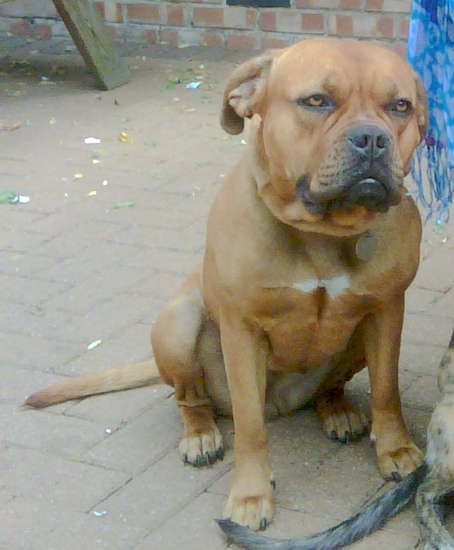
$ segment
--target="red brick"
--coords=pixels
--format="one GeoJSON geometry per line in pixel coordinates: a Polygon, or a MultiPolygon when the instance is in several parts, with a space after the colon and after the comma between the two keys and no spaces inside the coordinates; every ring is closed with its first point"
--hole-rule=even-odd
{"type": "Polygon", "coordinates": [[[348,15],[330,15],[328,21],[328,33],[332,35],[339,36],[353,36],[353,20],[352,16],[348,15]]]}
{"type": "Polygon", "coordinates": [[[166,5],[167,17],[167,24],[173,26],[185,26],[186,22],[186,15],[187,11],[184,6],[178,6],[166,5]]]}
{"type": "Polygon", "coordinates": [[[284,48],[290,46],[293,42],[289,40],[284,38],[277,37],[273,37],[268,34],[261,35],[260,44],[260,50],[277,49],[284,48]]]}
{"type": "Polygon", "coordinates": [[[409,26],[409,17],[405,17],[398,22],[396,22],[396,36],[399,38],[407,39],[408,38],[409,26]]]}
{"type": "Polygon", "coordinates": [[[40,39],[49,40],[52,36],[52,26],[49,24],[36,24],[34,25],[33,26],[33,35],[35,39],[40,39]]]}
{"type": "Polygon", "coordinates": [[[145,39],[147,43],[148,44],[156,44],[157,42],[157,33],[155,29],[147,29],[144,34],[145,39]]]}
{"type": "Polygon", "coordinates": [[[201,45],[211,47],[223,47],[224,45],[224,39],[222,34],[221,33],[213,32],[204,32],[206,33],[202,33],[201,40],[201,45]]]}
{"type": "Polygon", "coordinates": [[[259,13],[259,26],[261,30],[268,31],[276,31],[276,14],[275,10],[266,10],[259,13]]]}
{"type": "Polygon", "coordinates": [[[301,30],[304,32],[317,33],[324,32],[324,17],[322,14],[308,13],[302,13],[301,16],[301,30]]]}
{"type": "Polygon", "coordinates": [[[366,10],[381,11],[383,11],[383,8],[384,0],[366,0],[365,7],[366,10]]]}
{"type": "Polygon", "coordinates": [[[10,28],[10,32],[14,35],[19,36],[30,36],[30,26],[28,22],[24,21],[19,21],[11,24],[10,28]]]}
{"type": "Polygon", "coordinates": [[[258,41],[256,36],[252,35],[247,35],[243,33],[232,33],[227,36],[227,47],[234,50],[253,50],[258,48],[258,41]]]}
{"type": "Polygon", "coordinates": [[[223,25],[225,28],[244,29],[252,29],[255,25],[257,10],[255,9],[233,6],[235,7],[229,7],[224,10],[223,19],[223,25]]]}
{"type": "Polygon", "coordinates": [[[222,27],[224,24],[224,10],[217,7],[213,8],[205,7],[193,7],[193,22],[194,26],[222,27]]]}
{"type": "Polygon", "coordinates": [[[178,31],[173,29],[163,28],[160,32],[160,38],[159,42],[167,43],[173,45],[178,45],[179,43],[179,35],[178,31]]]}
{"type": "Polygon", "coordinates": [[[95,1],[94,6],[96,10],[101,16],[104,20],[105,18],[105,11],[104,2],[96,2],[95,1]]]}
{"type": "Polygon", "coordinates": [[[391,17],[378,17],[376,25],[377,25],[377,31],[381,37],[388,38],[394,38],[394,19],[391,17]]]}
{"type": "Polygon", "coordinates": [[[159,4],[152,5],[148,4],[128,4],[127,8],[129,20],[134,23],[162,24],[166,23],[163,16],[159,4]]]}

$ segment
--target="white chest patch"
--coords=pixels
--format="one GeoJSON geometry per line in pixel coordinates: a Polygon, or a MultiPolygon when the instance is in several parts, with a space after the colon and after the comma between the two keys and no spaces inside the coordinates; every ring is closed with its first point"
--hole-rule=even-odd
{"type": "Polygon", "coordinates": [[[348,275],[344,274],[330,279],[309,279],[301,283],[296,282],[292,284],[292,287],[305,293],[311,293],[320,288],[324,288],[331,299],[335,299],[341,295],[344,292],[350,288],[350,279],[348,275]]]}

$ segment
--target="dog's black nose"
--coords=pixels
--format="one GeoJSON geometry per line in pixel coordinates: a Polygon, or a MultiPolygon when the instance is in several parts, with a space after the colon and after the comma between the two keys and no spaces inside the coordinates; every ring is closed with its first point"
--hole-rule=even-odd
{"type": "Polygon", "coordinates": [[[351,131],[348,137],[348,143],[350,148],[355,152],[363,157],[367,157],[371,159],[376,159],[385,154],[388,149],[390,139],[385,132],[377,126],[371,125],[364,125],[356,128],[351,131]]]}

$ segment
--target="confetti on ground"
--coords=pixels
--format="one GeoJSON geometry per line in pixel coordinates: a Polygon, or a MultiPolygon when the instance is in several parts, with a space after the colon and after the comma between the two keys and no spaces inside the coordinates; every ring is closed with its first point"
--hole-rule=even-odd
{"type": "Polygon", "coordinates": [[[106,510],[99,511],[95,510],[91,513],[96,517],[102,517],[108,514],[106,510]]]}
{"type": "Polygon", "coordinates": [[[87,350],[89,351],[99,346],[102,342],[102,340],[100,339],[98,339],[92,342],[87,346],[87,350]]]}
{"type": "Polygon", "coordinates": [[[93,137],[88,137],[84,139],[84,143],[87,144],[97,144],[101,143],[101,140],[99,138],[93,137]]]}
{"type": "Polygon", "coordinates": [[[95,190],[91,191],[86,195],[90,197],[91,196],[95,196],[97,193],[97,191],[95,190]]]}
{"type": "Polygon", "coordinates": [[[104,186],[108,185],[108,180],[104,180],[102,183],[103,187],[104,186]]]}
{"type": "Polygon", "coordinates": [[[135,205],[135,201],[122,201],[120,202],[119,202],[114,205],[114,209],[118,209],[122,208],[131,207],[135,205]]]}
{"type": "Polygon", "coordinates": [[[12,204],[14,203],[17,196],[18,195],[14,192],[10,191],[5,191],[0,193],[0,204],[12,204]]]}
{"type": "Polygon", "coordinates": [[[133,138],[127,133],[123,131],[122,130],[119,134],[119,140],[123,143],[131,143],[133,142],[133,138]]]}
{"type": "Polygon", "coordinates": [[[49,121],[50,126],[51,125],[55,125],[57,123],[56,119],[52,117],[49,121]]]}
{"type": "Polygon", "coordinates": [[[25,204],[31,201],[29,196],[19,195],[17,193],[10,191],[0,192],[0,204],[25,204]]]}
{"type": "Polygon", "coordinates": [[[11,124],[0,123],[0,131],[9,131],[11,132],[17,130],[21,125],[21,123],[19,122],[15,122],[11,124]]]}
{"type": "Polygon", "coordinates": [[[78,180],[84,178],[83,173],[75,173],[73,177],[74,180],[78,180]]]}
{"type": "Polygon", "coordinates": [[[195,81],[187,84],[186,87],[188,89],[196,89],[201,85],[201,81],[195,81]]]}

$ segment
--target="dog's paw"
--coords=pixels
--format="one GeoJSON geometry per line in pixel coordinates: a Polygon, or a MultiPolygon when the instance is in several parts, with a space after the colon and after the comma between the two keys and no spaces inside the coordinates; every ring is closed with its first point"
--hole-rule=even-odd
{"type": "Polygon", "coordinates": [[[180,455],[184,463],[192,464],[197,467],[213,465],[218,460],[222,460],[224,456],[224,451],[222,435],[215,424],[210,431],[189,437],[184,437],[179,444],[179,449],[180,455]]]}
{"type": "Polygon", "coordinates": [[[274,516],[274,504],[271,489],[274,485],[270,482],[270,491],[265,494],[255,496],[245,497],[235,496],[233,489],[230,495],[222,517],[243,526],[256,531],[261,530],[265,530],[272,520],[274,516]]]}
{"type": "Polygon", "coordinates": [[[331,439],[336,439],[344,443],[356,440],[369,433],[369,423],[365,416],[350,403],[347,399],[341,397],[337,399],[323,398],[316,401],[316,409],[324,430],[331,439]]]}
{"type": "Polygon", "coordinates": [[[414,443],[408,442],[394,450],[380,453],[378,455],[380,470],[384,479],[398,481],[408,475],[423,463],[423,453],[414,443]]]}

